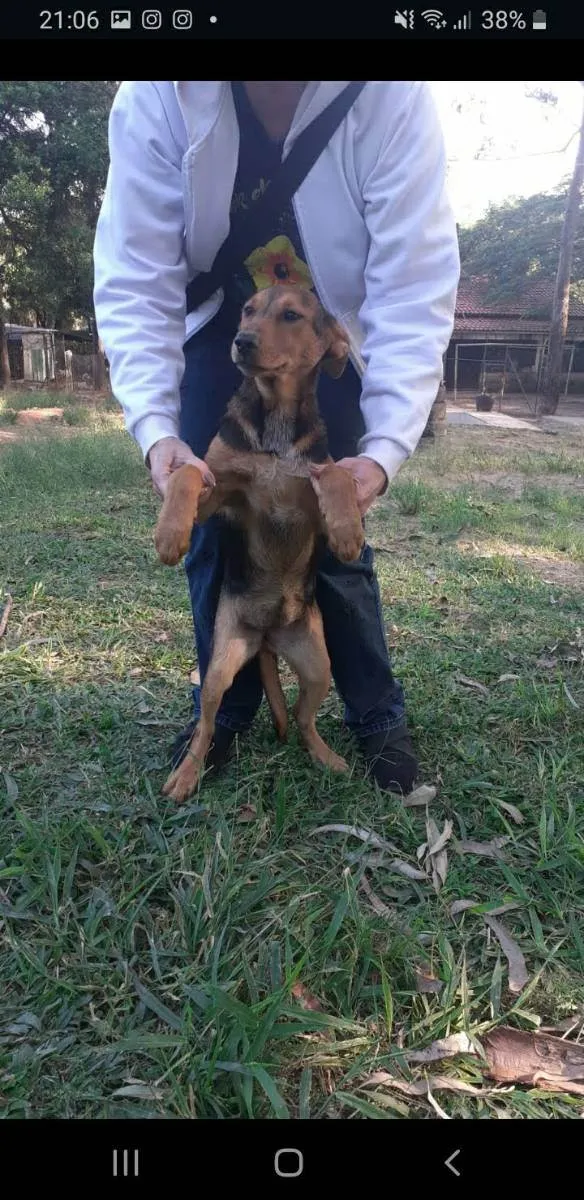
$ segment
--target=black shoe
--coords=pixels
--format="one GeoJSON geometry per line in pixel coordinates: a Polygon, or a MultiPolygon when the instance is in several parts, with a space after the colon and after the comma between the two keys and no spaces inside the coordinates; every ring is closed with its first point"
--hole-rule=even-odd
{"type": "MultiPolygon", "coordinates": [[[[218,772],[226,763],[230,755],[236,736],[235,732],[221,725],[216,725],[214,737],[205,761],[205,770],[213,769],[218,772]]],[[[197,721],[193,720],[180,733],[170,749],[170,769],[176,769],[185,756],[187,748],[197,725],[197,721]]]]}
{"type": "Polygon", "coordinates": [[[388,790],[406,795],[413,790],[419,767],[410,736],[405,728],[401,729],[373,734],[360,739],[359,744],[366,761],[367,775],[373,779],[382,790],[388,790]]]}

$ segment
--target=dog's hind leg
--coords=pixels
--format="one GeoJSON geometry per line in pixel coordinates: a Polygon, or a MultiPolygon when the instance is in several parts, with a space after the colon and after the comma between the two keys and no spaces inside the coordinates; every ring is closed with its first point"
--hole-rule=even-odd
{"type": "Polygon", "coordinates": [[[288,717],[285,698],[282,688],[278,670],[277,657],[268,649],[264,645],[259,654],[259,660],[260,672],[265,694],[271,711],[273,722],[278,738],[282,741],[286,741],[288,726],[288,717]]]}
{"type": "Polygon", "coordinates": [[[301,620],[292,625],[269,633],[270,646],[286,660],[297,674],[299,682],[299,693],[294,712],[301,736],[312,758],[334,771],[343,772],[348,770],[348,764],[327,745],[317,732],[315,721],[316,715],[329,690],[331,678],[330,664],[324,636],[321,614],[317,606],[310,606],[301,620]]]}
{"type": "Polygon", "coordinates": [[[213,652],[201,692],[201,716],[183,759],[177,768],[169,777],[162,792],[180,803],[184,802],[197,786],[214,733],[216,715],[225,692],[230,688],[237,673],[259,650],[262,637],[261,633],[242,626],[235,613],[230,597],[224,594],[220,600],[215,624],[213,652]]]}

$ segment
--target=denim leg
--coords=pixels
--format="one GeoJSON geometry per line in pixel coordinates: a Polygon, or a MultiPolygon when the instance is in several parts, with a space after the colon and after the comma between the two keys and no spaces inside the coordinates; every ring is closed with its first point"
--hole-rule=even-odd
{"type": "MultiPolygon", "coordinates": [[[[180,435],[198,457],[203,457],[218,429],[221,418],[229,401],[241,382],[240,374],[230,360],[230,335],[223,331],[217,333],[212,325],[190,340],[185,347],[185,372],[181,388],[180,435]]],[[[185,564],[195,631],[200,679],[204,681],[211,655],[214,624],[223,577],[222,523],[220,518],[212,517],[202,526],[195,526],[185,564]]],[[[238,673],[231,688],[226,692],[217,715],[217,723],[241,733],[249,728],[260,705],[263,693],[258,662],[256,657],[238,673]]],[[[194,719],[200,718],[200,685],[193,688],[194,719]]]]}
{"type": "Polygon", "coordinates": [[[405,709],[403,689],[392,673],[383,624],[379,589],[374,569],[374,556],[370,546],[366,544],[357,563],[343,564],[329,551],[324,552],[317,579],[316,598],[322,613],[326,641],[337,691],[345,704],[345,722],[358,737],[393,730],[405,725],[405,709]]]}
{"type": "MultiPolygon", "coordinates": [[[[322,613],[326,641],[337,691],[344,702],[346,724],[358,737],[397,729],[406,723],[403,688],[393,675],[385,636],[378,583],[375,572],[373,549],[366,544],[357,563],[343,564],[329,551],[325,551],[319,565],[316,598],[322,613]]],[[[363,420],[359,405],[360,380],[351,365],[338,382],[324,375],[320,378],[318,392],[319,406],[327,427],[331,455],[336,460],[358,454],[358,441],[364,430],[363,420]]]]}

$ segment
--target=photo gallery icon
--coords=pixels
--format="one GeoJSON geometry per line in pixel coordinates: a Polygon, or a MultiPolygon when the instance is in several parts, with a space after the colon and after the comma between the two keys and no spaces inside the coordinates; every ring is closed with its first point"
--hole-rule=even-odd
{"type": "Polygon", "coordinates": [[[112,29],[121,30],[127,30],[131,29],[131,22],[132,24],[131,13],[129,10],[113,10],[110,14],[110,24],[112,29]]]}

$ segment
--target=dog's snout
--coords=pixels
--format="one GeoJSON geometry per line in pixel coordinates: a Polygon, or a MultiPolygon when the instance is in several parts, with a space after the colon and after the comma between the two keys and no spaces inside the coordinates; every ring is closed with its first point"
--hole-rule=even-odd
{"type": "Polygon", "coordinates": [[[257,336],[249,332],[241,332],[236,335],[234,342],[237,351],[242,355],[246,355],[252,352],[257,346],[257,336]]]}

